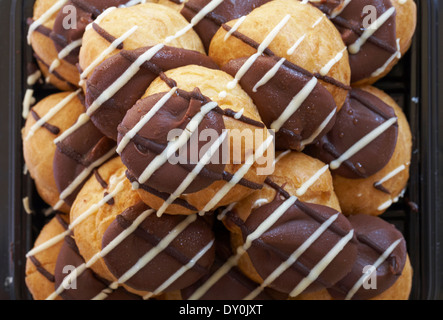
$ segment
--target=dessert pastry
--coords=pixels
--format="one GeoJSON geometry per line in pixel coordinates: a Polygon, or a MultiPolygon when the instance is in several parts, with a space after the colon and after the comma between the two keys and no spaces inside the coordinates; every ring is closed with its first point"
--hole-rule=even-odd
{"type": "Polygon", "coordinates": [[[336,124],[329,133],[305,151],[309,154],[318,158],[329,164],[334,177],[334,189],[340,201],[341,208],[346,215],[362,213],[373,215],[380,215],[399,197],[407,186],[412,149],[412,138],[408,122],[403,112],[393,99],[382,91],[371,86],[365,86],[351,91],[347,102],[337,116],[336,124]]]}
{"type": "Polygon", "coordinates": [[[234,248],[243,248],[238,253],[246,252],[237,265],[249,277],[264,287],[269,287],[293,297],[305,292],[310,292],[332,286],[349,272],[357,253],[353,238],[353,232],[349,222],[339,211],[338,202],[334,194],[330,172],[324,164],[319,161],[301,153],[292,152],[283,155],[275,165],[275,172],[267,178],[265,187],[235,205],[223,221],[230,231],[234,248]],[[318,278],[308,277],[308,273],[318,272],[319,267],[323,271],[318,278]],[[325,268],[320,261],[327,255],[331,257],[325,268]],[[291,257],[294,253],[298,254],[299,260],[291,257]],[[279,270],[278,275],[273,271],[279,270]],[[315,234],[316,240],[312,240],[315,234]],[[287,263],[293,259],[293,263],[287,263]],[[312,242],[310,246],[305,245],[312,242]]]}
{"type": "Polygon", "coordinates": [[[330,21],[315,7],[295,1],[277,0],[265,4],[254,10],[242,19],[234,20],[222,25],[213,38],[210,45],[209,54],[221,67],[235,77],[235,79],[248,93],[256,104],[261,116],[268,127],[276,131],[276,148],[285,150],[289,148],[299,151],[328,131],[333,123],[335,114],[342,107],[349,89],[350,73],[346,50],[339,33],[330,21]]]}
{"type": "Polygon", "coordinates": [[[60,193],[54,178],[53,169],[53,161],[56,150],[55,140],[75,123],[77,117],[85,111],[85,107],[82,101],[81,93],[77,91],[75,92],[62,92],[53,94],[46,97],[40,101],[32,108],[22,131],[23,143],[23,153],[25,162],[30,175],[34,181],[37,190],[42,199],[57,210],[67,213],[69,213],[69,208],[60,198],[60,193]]]}
{"type": "Polygon", "coordinates": [[[87,108],[87,112],[96,126],[107,136],[112,139],[117,140],[117,127],[123,119],[127,111],[141,98],[152,81],[163,74],[168,70],[188,65],[197,65],[209,68],[218,68],[216,64],[207,56],[198,52],[164,45],[139,48],[131,51],[124,50],[113,56],[107,59],[97,67],[87,82],[85,91],[87,108]],[[140,59],[152,55],[148,61],[138,66],[140,59]],[[123,75],[126,75],[135,68],[136,69],[129,78],[122,79],[123,75]],[[108,94],[109,90],[113,90],[111,94],[108,94]]]}
{"type": "Polygon", "coordinates": [[[160,286],[161,292],[179,290],[190,285],[204,275],[212,264],[214,257],[213,243],[214,237],[210,224],[202,217],[194,215],[188,217],[167,215],[157,216],[154,211],[143,203],[131,186],[125,175],[125,168],[118,157],[100,167],[97,172],[101,181],[94,177],[87,181],[74,202],[70,215],[72,223],[75,224],[74,237],[80,253],[95,273],[111,282],[110,289],[119,284],[140,292],[145,292],[144,297],[154,295],[160,286]],[[176,275],[175,281],[167,281],[176,275]]]}
{"type": "Polygon", "coordinates": [[[416,27],[416,3],[412,0],[373,0],[355,1],[341,0],[339,1],[310,1],[310,3],[323,11],[339,30],[348,49],[351,69],[351,82],[356,85],[372,84],[386,75],[408,50],[416,27]]]}
{"type": "Polygon", "coordinates": [[[239,200],[262,186],[266,175],[260,173],[272,164],[273,154],[272,144],[273,138],[260,120],[257,110],[249,97],[238,85],[225,96],[219,96],[225,87],[233,78],[222,71],[191,65],[164,72],[163,76],[153,81],[144,96],[126,115],[119,127],[119,149],[123,163],[127,166],[130,180],[135,183],[143,201],[153,208],[170,214],[186,214],[198,212],[204,213],[239,200]],[[162,157],[177,145],[172,138],[183,139],[186,144],[179,148],[180,159],[172,161],[162,157]],[[160,108],[147,122],[145,115],[155,107],[160,108]],[[180,199],[184,206],[171,205],[170,200],[180,199]],[[125,136],[136,128],[136,134],[130,141],[125,136]],[[198,164],[203,166],[199,172],[194,171],[198,164]],[[263,165],[262,154],[269,161],[263,165]],[[205,155],[211,160],[205,166],[205,155]],[[188,139],[185,132],[190,132],[188,139]],[[178,132],[170,137],[173,131],[178,132]],[[194,146],[195,141],[200,141],[194,146]],[[244,141],[238,141],[244,137],[244,141]]]}
{"type": "Polygon", "coordinates": [[[297,299],[304,300],[328,300],[333,299],[376,300],[408,300],[411,290],[413,271],[408,256],[404,237],[395,227],[378,217],[361,214],[348,217],[357,235],[358,245],[358,255],[357,260],[351,272],[333,287],[325,290],[299,296],[297,299]]]}

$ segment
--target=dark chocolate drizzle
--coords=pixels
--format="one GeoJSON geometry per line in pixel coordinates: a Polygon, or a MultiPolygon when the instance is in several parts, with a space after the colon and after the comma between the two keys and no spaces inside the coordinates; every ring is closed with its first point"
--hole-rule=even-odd
{"type": "MultiPolygon", "coordinates": [[[[312,73],[305,69],[287,60],[282,64],[295,71],[303,74],[311,78],[314,77],[342,89],[346,90],[350,90],[351,88],[350,86],[343,83],[339,81],[334,78],[328,76],[324,76],[319,73],[312,73]]],[[[235,31],[230,35],[235,37],[256,50],[260,47],[260,43],[259,43],[238,31],[235,31]]],[[[282,59],[267,47],[263,52],[263,54],[272,58],[277,62],[282,59]]],[[[231,31],[232,27],[224,23],[222,26],[227,32],[231,31]]]]}
{"type": "MultiPolygon", "coordinates": [[[[140,296],[131,293],[122,287],[113,290],[109,287],[110,282],[102,278],[91,269],[88,268],[75,278],[76,283],[75,287],[63,290],[59,295],[65,300],[89,300],[106,290],[107,294],[105,300],[142,300],[140,296]]],[[[71,270],[65,270],[66,265],[76,268],[85,263],[85,262],[79,251],[72,233],[64,238],[64,242],[57,258],[55,272],[55,287],[57,288],[61,286],[65,277],[68,276],[67,271],[72,272],[71,270]]]]}
{"type": "MultiPolygon", "coordinates": [[[[34,256],[29,256],[30,261],[33,263],[39,273],[43,276],[49,281],[51,282],[55,282],[55,276],[45,268],[44,267],[38,259],[34,256]]],[[[60,214],[56,214],[54,217],[59,224],[61,225],[64,230],[67,230],[69,226],[67,222],[62,218],[60,214]]]]}
{"type": "MultiPolygon", "coordinates": [[[[42,124],[42,127],[49,131],[52,134],[57,135],[60,133],[60,129],[56,126],[50,124],[46,122],[42,124]]],[[[33,117],[36,121],[39,121],[41,118],[37,113],[35,110],[31,109],[31,113],[33,117]]]]}
{"type": "MultiPolygon", "coordinates": [[[[93,23],[92,26],[95,31],[103,38],[110,43],[112,43],[117,39],[109,33],[103,28],[96,23],[93,23]]],[[[122,41],[116,48],[122,50],[124,47],[124,45],[122,41]]]]}

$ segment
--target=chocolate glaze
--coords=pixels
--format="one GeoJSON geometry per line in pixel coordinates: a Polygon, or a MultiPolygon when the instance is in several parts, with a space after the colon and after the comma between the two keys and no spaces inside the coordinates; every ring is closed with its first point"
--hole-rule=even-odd
{"type": "MultiPolygon", "coordinates": [[[[373,94],[359,89],[353,89],[350,93],[344,105],[337,115],[336,122],[333,128],[321,139],[315,144],[310,146],[305,149],[306,153],[323,161],[328,163],[338,158],[363,137],[389,119],[395,117],[394,109],[373,94]]],[[[376,173],[380,170],[388,163],[392,156],[396,146],[398,134],[398,125],[394,124],[383,133],[349,159],[342,164],[339,168],[333,171],[338,175],[352,179],[366,178],[376,173]]]]}
{"type": "MultiPolygon", "coordinates": [[[[255,289],[258,287],[258,284],[246,277],[237,267],[233,267],[216,282],[212,285],[200,299],[201,300],[242,300],[255,289]]],[[[187,300],[191,297],[193,293],[203,286],[213,274],[223,266],[233,254],[230,245],[229,234],[223,226],[216,222],[214,228],[216,238],[215,247],[215,260],[208,274],[190,286],[181,290],[182,299],[187,300]]],[[[275,299],[273,290],[267,288],[254,299],[257,300],[271,300],[275,299]]]]}
{"type": "MultiPolygon", "coordinates": [[[[267,127],[270,127],[273,122],[279,118],[294,97],[312,78],[298,71],[283,65],[279,69],[277,73],[264,85],[260,87],[254,92],[254,87],[275,64],[276,62],[273,58],[262,56],[257,59],[245,75],[241,78],[240,83],[241,87],[245,90],[252,99],[257,107],[261,117],[267,127]]],[[[318,82],[314,89],[308,97],[300,107],[276,134],[276,148],[283,150],[291,149],[300,151],[305,147],[301,145],[301,141],[309,139],[336,107],[335,101],[330,93],[318,82]]],[[[247,60],[246,57],[229,61],[222,69],[233,76],[237,73],[247,60]]],[[[328,124],[316,138],[320,138],[331,129],[335,121],[334,116],[328,124]]]]}
{"type": "MultiPolygon", "coordinates": [[[[90,117],[95,125],[107,136],[117,141],[117,127],[127,112],[143,95],[148,87],[155,78],[162,75],[165,71],[187,65],[198,65],[218,70],[218,66],[207,56],[195,51],[165,46],[149,61],[145,62],[138,73],[132,78],[110,99],[100,106],[100,108],[90,117]]],[[[146,47],[137,49],[133,51],[122,51],[106,60],[96,68],[87,82],[86,93],[86,103],[88,107],[99,97],[102,92],[116,81],[131,65],[137,58],[152,47],[146,47]]]]}
{"type": "MultiPolygon", "coordinates": [[[[154,291],[173,275],[180,268],[185,265],[199,252],[214,239],[214,234],[204,218],[199,217],[190,224],[163,250],[126,282],[127,285],[137,290],[154,291]]],[[[104,261],[109,269],[117,278],[121,276],[134,265],[139,259],[153,248],[180,223],[188,217],[180,215],[163,215],[159,218],[154,212],[144,220],[140,226],[104,257],[104,261]]],[[[206,274],[214,261],[215,249],[213,245],[197,262],[193,267],[187,271],[167,288],[165,292],[181,289],[190,285],[206,274]]],[[[136,205],[127,209],[114,220],[105,232],[102,241],[102,248],[107,245],[129,226],[143,212],[150,208],[141,202],[136,205]]]]}
{"type": "MultiPolygon", "coordinates": [[[[54,176],[57,187],[60,193],[64,191],[77,177],[80,173],[115,147],[115,141],[104,136],[94,125],[90,120],[68,136],[62,141],[57,143],[57,147],[54,155],[53,164],[54,176]]],[[[79,191],[87,180],[86,178],[83,183],[69,196],[64,200],[68,205],[72,205],[79,191]]]]}
{"type": "MultiPolygon", "coordinates": [[[[320,227],[320,223],[314,219],[302,209],[298,200],[279,218],[277,222],[255,241],[247,252],[255,268],[261,277],[265,279],[277,268],[320,227]]],[[[342,236],[328,228],[299,258],[295,263],[269,285],[270,288],[289,294],[309,273],[316,265],[333,247],[342,237],[342,236]]],[[[354,241],[349,241],[344,248],[332,261],[314,282],[305,289],[304,293],[316,291],[333,285],[345,276],[351,269],[356,258],[357,248],[354,241]]],[[[277,196],[272,202],[255,209],[241,227],[244,240],[271,214],[284,202],[277,196]]],[[[302,203],[303,207],[315,212],[324,222],[338,211],[322,205],[302,203]]],[[[333,224],[337,228],[347,234],[352,228],[349,222],[344,215],[340,214],[333,224]]]]}
{"type": "MultiPolygon", "coordinates": [[[[256,8],[270,1],[271,0],[225,0],[212,11],[205,16],[194,28],[194,29],[200,37],[207,51],[208,51],[212,39],[222,24],[232,20],[237,19],[252,12],[256,8]]],[[[180,13],[189,21],[204,7],[212,0],[189,0],[184,6],[180,13]]]]}
{"type": "Polygon", "coordinates": [[[328,289],[329,293],[336,299],[344,299],[346,295],[363,274],[363,269],[369,265],[373,265],[386,250],[390,246],[400,238],[401,241],[391,254],[376,270],[376,284],[371,279],[370,284],[375,284],[375,288],[366,289],[362,286],[351,299],[358,300],[366,300],[374,297],[385,291],[393,285],[401,274],[406,262],[407,256],[406,243],[401,233],[393,225],[378,217],[360,214],[348,217],[350,222],[358,235],[357,238],[359,242],[357,258],[354,264],[351,272],[342,279],[334,286],[328,289]]]}
{"type": "MultiPolygon", "coordinates": [[[[127,0],[69,0],[66,4],[58,13],[54,23],[54,27],[50,35],[58,52],[62,50],[71,43],[82,38],[85,31],[86,26],[94,21],[102,12],[108,8],[125,4],[129,1],[127,0]],[[75,17],[77,28],[65,28],[66,23],[74,23],[71,18],[75,17]],[[75,14],[71,13],[73,12],[72,8],[75,8],[75,14]]],[[[74,65],[79,62],[79,54],[80,46],[72,51],[70,53],[64,60],[74,65]]],[[[110,39],[105,37],[106,40],[110,39]]]]}
{"type": "MultiPolygon", "coordinates": [[[[99,294],[104,290],[108,290],[110,283],[93,272],[92,269],[88,268],[75,278],[75,287],[65,289],[60,295],[64,300],[90,300],[99,294]]],[[[60,287],[65,277],[68,276],[73,269],[85,263],[84,259],[80,254],[74,239],[71,235],[65,237],[64,241],[57,259],[55,270],[55,288],[60,287]]],[[[122,287],[117,288],[119,289],[112,290],[105,300],[141,300],[140,296],[130,293],[122,287]]]]}
{"type": "MultiPolygon", "coordinates": [[[[195,99],[188,100],[174,94],[136,135],[140,139],[132,139],[121,154],[122,161],[134,176],[139,177],[155,157],[165,149],[168,143],[173,137],[168,137],[171,130],[178,129],[184,130],[190,121],[200,110],[203,105],[202,101],[195,99]]],[[[187,150],[181,149],[180,161],[185,161],[188,168],[166,161],[144,184],[161,192],[173,193],[179,186],[201,158],[190,160],[196,155],[192,152],[199,152],[199,156],[202,156],[201,151],[208,143],[207,141],[198,141],[198,149],[193,145],[199,140],[198,133],[206,129],[213,129],[220,136],[225,128],[222,116],[218,112],[210,111],[203,119],[193,136],[198,138],[194,141],[192,135],[186,146],[187,150]],[[182,155],[186,152],[185,157],[182,155]]],[[[138,101],[127,113],[119,127],[118,144],[125,134],[137,124],[144,115],[148,113],[155,104],[163,97],[165,93],[158,93],[138,101]]],[[[214,158],[214,164],[210,163],[205,166],[206,171],[202,171],[187,188],[184,193],[192,193],[205,188],[217,180],[222,180],[225,166],[223,162],[222,145],[214,158]]]]}
{"type": "MultiPolygon", "coordinates": [[[[373,72],[384,65],[389,58],[397,51],[396,40],[396,14],[394,13],[368,40],[357,54],[350,54],[349,57],[351,69],[351,82],[355,82],[370,77],[373,72]]],[[[344,42],[348,46],[355,42],[355,40],[361,36],[365,29],[363,25],[364,21],[368,20],[367,13],[363,13],[364,8],[369,5],[376,9],[376,19],[393,6],[391,0],[360,0],[358,1],[351,1],[339,15],[331,20],[337,28],[341,34],[344,42]]],[[[329,16],[340,1],[330,1],[316,3],[312,2],[311,4],[317,7],[329,16]]]]}

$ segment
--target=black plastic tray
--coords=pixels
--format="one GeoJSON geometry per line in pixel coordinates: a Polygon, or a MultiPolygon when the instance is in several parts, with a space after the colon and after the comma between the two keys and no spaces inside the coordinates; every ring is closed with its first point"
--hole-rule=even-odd
{"type": "MultiPolygon", "coordinates": [[[[410,50],[388,76],[375,85],[389,93],[403,108],[409,120],[414,141],[410,183],[404,198],[390,208],[382,217],[395,224],[405,235],[414,272],[411,300],[443,300],[443,130],[439,130],[443,123],[443,97],[438,94],[443,92],[443,2],[436,0],[416,0],[418,8],[418,21],[417,30],[410,50]]],[[[33,59],[31,49],[26,43],[27,24],[25,19],[32,15],[33,0],[0,0],[0,39],[5,40],[0,47],[1,65],[0,100],[2,109],[0,119],[0,137],[3,148],[0,153],[0,211],[0,300],[22,300],[31,298],[24,281],[26,259],[25,254],[31,249],[34,240],[46,220],[42,210],[47,207],[36,194],[32,180],[23,173],[24,164],[22,154],[21,129],[24,123],[21,115],[23,98],[27,88],[27,63],[33,59]],[[34,214],[27,214],[23,207],[22,199],[27,196],[30,200],[34,214]]],[[[43,87],[36,90],[37,99],[50,93],[52,89],[43,87]]]]}

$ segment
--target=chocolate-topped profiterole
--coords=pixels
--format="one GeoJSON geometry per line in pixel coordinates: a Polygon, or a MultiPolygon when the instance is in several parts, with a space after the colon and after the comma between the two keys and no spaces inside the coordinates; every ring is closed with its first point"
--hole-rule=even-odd
{"type": "MultiPolygon", "coordinates": [[[[290,109],[295,96],[306,87],[312,78],[308,72],[296,66],[289,67],[282,65],[271,79],[262,84],[267,74],[275,65],[277,61],[272,57],[258,57],[240,80],[240,84],[253,100],[265,125],[269,128],[276,129],[276,148],[282,150],[290,149],[300,151],[307,145],[318,139],[331,129],[334,123],[337,108],[334,99],[330,93],[318,81],[307,98],[303,101],[288,119],[280,120],[281,115],[290,109]]],[[[233,76],[243,67],[248,59],[246,57],[233,60],[224,65],[222,69],[233,76]]]]}
{"type": "Polygon", "coordinates": [[[70,207],[84,183],[92,173],[94,169],[117,154],[112,150],[115,150],[115,141],[104,136],[95,126],[90,120],[61,141],[56,144],[57,148],[54,155],[53,166],[55,182],[60,193],[68,190],[69,194],[64,200],[70,207]],[[79,175],[87,173],[87,176],[82,178],[78,184],[79,175]]]}
{"type": "Polygon", "coordinates": [[[110,284],[107,280],[103,279],[93,272],[92,269],[86,269],[82,272],[67,286],[63,282],[66,277],[78,267],[85,263],[84,259],[80,254],[73,236],[71,235],[65,237],[63,244],[58,255],[54,273],[55,283],[55,289],[63,286],[64,290],[59,295],[65,300],[90,300],[103,293],[106,292],[106,296],[103,300],[141,300],[142,297],[131,293],[122,287],[112,290],[108,288],[110,284]]]}
{"type": "Polygon", "coordinates": [[[110,98],[106,101],[98,105],[96,101],[108,87],[116,83],[121,75],[130,68],[134,61],[152,47],[147,47],[129,51],[123,50],[106,60],[97,67],[87,82],[86,93],[86,103],[88,108],[94,107],[92,113],[91,118],[95,125],[108,137],[117,140],[117,127],[124,117],[127,111],[141,98],[152,81],[159,76],[161,76],[165,71],[187,65],[197,65],[218,70],[218,66],[207,56],[198,52],[174,47],[165,46],[149,60],[143,63],[139,71],[119,90],[110,98]]]}
{"type": "MultiPolygon", "coordinates": [[[[147,125],[143,126],[125,147],[121,154],[122,161],[128,169],[132,176],[140,177],[156,157],[163,153],[171,141],[181,136],[193,117],[200,113],[202,106],[210,102],[209,98],[203,97],[197,88],[191,93],[178,93],[169,98],[157,112],[152,116],[147,125]]],[[[210,129],[220,137],[225,128],[222,115],[212,110],[206,114],[196,130],[191,136],[186,144],[178,150],[177,163],[166,160],[163,165],[150,175],[149,179],[142,184],[161,192],[174,193],[200,160],[198,156],[207,143],[198,138],[198,135],[206,129],[210,129]]],[[[167,93],[158,93],[139,100],[128,112],[118,128],[118,143],[120,144],[127,133],[137,125],[167,93]]],[[[187,188],[183,193],[192,193],[204,189],[215,181],[222,180],[225,166],[223,162],[222,145],[220,145],[214,159],[214,163],[208,163],[187,188]]]]}
{"type": "Polygon", "coordinates": [[[345,299],[364,300],[373,298],[385,291],[393,285],[401,275],[407,259],[406,242],[401,232],[396,229],[395,226],[378,217],[361,214],[348,217],[355,231],[358,242],[358,252],[356,261],[351,272],[342,279],[334,286],[328,289],[329,293],[336,299],[345,299]],[[372,274],[362,282],[362,277],[368,270],[371,266],[375,267],[375,273],[372,274]]]}
{"type": "MultiPolygon", "coordinates": [[[[271,277],[273,272],[290,261],[287,269],[270,283],[269,287],[281,292],[287,293],[291,296],[314,291],[332,286],[350,272],[357,255],[357,249],[351,225],[344,215],[329,207],[315,204],[296,201],[286,209],[274,224],[261,233],[257,239],[253,241],[247,252],[258,274],[266,281],[271,277]],[[310,238],[318,232],[320,233],[314,242],[310,238]],[[334,219],[330,225],[324,223],[330,219],[334,219]],[[325,260],[325,256],[330,256],[330,260],[325,260]],[[305,283],[308,276],[311,281],[305,283]],[[291,255],[295,260],[290,260],[291,255]]],[[[247,237],[265,225],[269,217],[285,206],[285,201],[280,199],[280,194],[277,194],[276,198],[270,203],[253,210],[244,224],[240,225],[244,241],[247,241],[247,237]]]]}
{"type": "MultiPolygon", "coordinates": [[[[106,265],[115,277],[120,278],[141,259],[148,262],[126,281],[125,284],[137,290],[154,292],[164,284],[163,292],[179,290],[190,285],[209,272],[210,268],[214,261],[215,250],[214,245],[214,233],[205,218],[195,215],[191,216],[173,215],[163,215],[159,217],[154,213],[148,216],[141,224],[104,257],[106,265]],[[173,238],[165,244],[160,242],[172,234],[173,238]],[[177,279],[165,285],[169,279],[179,274],[177,279]],[[196,263],[190,263],[192,259],[196,263]],[[182,266],[184,271],[180,273],[182,266]]],[[[150,208],[141,202],[127,209],[113,221],[103,235],[102,246],[104,248],[117,237],[126,231],[140,214],[150,208]]]]}
{"type": "MultiPolygon", "coordinates": [[[[108,8],[126,4],[129,0],[69,0],[61,9],[58,13],[54,23],[53,29],[49,36],[53,40],[55,47],[59,53],[72,43],[81,39],[87,26],[95,20],[102,12],[108,8]],[[67,21],[71,27],[67,28],[66,25],[67,21]]],[[[77,46],[73,51],[72,49],[64,59],[75,66],[79,61],[79,54],[80,46],[77,46]]]]}
{"type": "Polygon", "coordinates": [[[309,2],[324,12],[325,12],[340,32],[345,43],[348,48],[351,71],[351,82],[354,83],[363,79],[369,78],[374,72],[383,67],[390,58],[397,53],[396,32],[396,13],[391,0],[361,0],[357,1],[344,1],[309,2]],[[366,36],[363,36],[365,30],[377,19],[382,18],[387,17],[387,21],[383,23],[380,21],[375,32],[366,40],[366,36]]]}
{"type": "MultiPolygon", "coordinates": [[[[230,0],[228,1],[223,1],[213,10],[204,17],[194,28],[194,29],[200,37],[207,51],[208,51],[211,40],[217,31],[224,23],[241,17],[248,14],[256,8],[272,0],[230,0]]],[[[203,8],[211,2],[211,0],[188,0],[181,11],[181,14],[190,22],[194,17],[203,8]]]]}
{"type": "Polygon", "coordinates": [[[352,179],[357,179],[369,177],[379,171],[388,163],[392,156],[397,142],[398,130],[397,119],[393,108],[371,93],[357,88],[351,90],[343,107],[337,115],[335,125],[321,140],[305,149],[308,154],[330,164],[331,170],[338,175],[352,179]],[[367,140],[363,138],[372,138],[367,140]]]}

